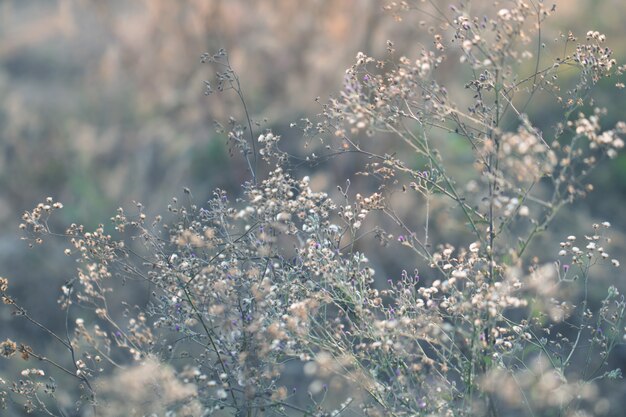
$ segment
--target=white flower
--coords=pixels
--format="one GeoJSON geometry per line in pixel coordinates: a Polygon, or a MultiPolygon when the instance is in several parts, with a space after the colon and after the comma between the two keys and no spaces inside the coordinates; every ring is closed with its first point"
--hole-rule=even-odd
{"type": "Polygon", "coordinates": [[[285,222],[290,220],[291,218],[291,214],[287,212],[281,212],[276,216],[276,220],[280,222],[285,222]]]}
{"type": "Polygon", "coordinates": [[[498,11],[498,16],[502,19],[506,21],[511,19],[511,13],[508,9],[504,8],[498,11]]]}
{"type": "Polygon", "coordinates": [[[21,375],[26,377],[30,375],[43,376],[45,375],[45,372],[43,370],[39,369],[31,368],[33,369],[25,369],[21,371],[21,375]]]}
{"type": "Polygon", "coordinates": [[[466,278],[467,276],[467,271],[463,270],[456,270],[452,272],[452,276],[456,278],[466,278]]]}

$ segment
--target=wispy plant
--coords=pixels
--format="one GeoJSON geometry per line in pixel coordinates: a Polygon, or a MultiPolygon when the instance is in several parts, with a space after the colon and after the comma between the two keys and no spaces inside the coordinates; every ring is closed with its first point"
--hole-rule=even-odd
{"type": "Polygon", "coordinates": [[[8,280],[0,280],[2,298],[18,318],[42,329],[69,357],[47,358],[23,342],[3,341],[0,355],[41,362],[42,370],[29,363],[13,384],[1,380],[0,404],[22,401],[28,410],[64,416],[64,405],[54,401],[59,388],[45,374],[58,373],[73,378],[83,391],[75,413],[99,415],[219,415],[306,415],[428,416],[583,415],[602,412],[598,380],[621,378],[620,370],[607,367],[610,354],[623,339],[625,300],[613,285],[598,306],[589,302],[593,267],[619,267],[619,261],[609,255],[609,223],[593,224],[584,237],[568,236],[551,252],[538,257],[532,250],[537,235],[545,231],[562,207],[590,193],[589,172],[622,149],[626,123],[603,129],[604,109],[594,108],[590,93],[599,81],[621,74],[603,35],[590,30],[580,42],[572,33],[559,37],[559,55],[547,56],[541,31],[552,10],[540,2],[517,1],[487,17],[475,17],[466,2],[443,12],[435,2],[391,3],[386,8],[399,16],[415,8],[436,18],[432,48],[424,48],[416,58],[397,56],[391,41],[385,60],[358,54],[339,95],[323,104],[319,119],[296,122],[307,138],[311,154],[297,158],[280,149],[281,137],[251,121],[241,83],[224,51],[202,58],[220,67],[216,83],[207,83],[207,91],[231,89],[239,96],[246,117],[243,124],[231,119],[224,132],[246,160],[251,176],[237,199],[218,189],[207,203],[197,203],[186,188],[182,200],[174,199],[166,215],[149,216],[141,204],[130,210],[120,208],[109,227],[102,225],[93,231],[72,223],[63,233],[51,229],[47,219],[63,206],[50,198],[25,214],[20,227],[31,246],[50,238],[65,241],[65,254],[77,260],[76,276],[63,285],[58,304],[67,312],[67,334],[56,334],[39,322],[8,291],[8,280]],[[308,163],[312,170],[324,161],[349,155],[363,156],[365,163],[350,174],[367,176],[376,186],[376,192],[350,192],[350,178],[340,180],[338,198],[331,198],[331,190],[315,192],[308,176],[301,177],[293,167],[308,163]],[[419,270],[407,265],[401,275],[382,284],[357,242],[371,236],[395,250],[415,253],[419,270]],[[450,226],[459,231],[457,247],[440,241],[433,210],[446,207],[450,226]],[[557,102],[561,112],[550,117],[551,126],[540,126],[531,119],[546,98],[557,102]],[[445,87],[440,74],[455,66],[465,67],[463,89],[445,87]],[[121,301],[130,282],[141,284],[150,297],[144,304],[121,301]],[[462,170],[456,169],[449,142],[461,142],[472,161],[462,170]],[[305,396],[291,386],[294,373],[309,383],[305,396]],[[413,216],[398,208],[398,194],[420,212],[413,216]]]}

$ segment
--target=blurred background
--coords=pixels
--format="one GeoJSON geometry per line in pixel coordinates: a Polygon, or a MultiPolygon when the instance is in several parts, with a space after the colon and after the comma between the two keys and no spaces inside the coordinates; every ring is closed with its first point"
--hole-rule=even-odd
{"type": "MultiPolygon", "coordinates": [[[[58,329],[56,295],[61,284],[73,275],[73,266],[63,255],[63,247],[48,244],[34,251],[18,239],[20,215],[50,195],[66,207],[56,214],[56,224],[81,223],[91,228],[108,221],[118,206],[128,207],[140,200],[151,214],[165,211],[168,200],[189,186],[199,204],[206,200],[216,186],[239,194],[240,184],[248,178],[244,161],[236,151],[231,155],[225,136],[215,132],[213,121],[225,122],[230,115],[242,119],[242,108],[232,91],[205,97],[203,81],[213,79],[213,68],[200,62],[201,53],[226,49],[240,80],[252,118],[282,134],[285,145],[295,149],[303,143],[301,132],[289,128],[290,123],[319,112],[316,96],[323,101],[340,90],[344,72],[359,51],[384,58],[387,40],[393,40],[398,55],[415,56],[423,45],[431,46],[432,38],[425,29],[431,17],[414,12],[398,17],[383,11],[383,2],[375,0],[262,0],[190,0],[186,1],[156,0],[0,0],[0,274],[10,279],[12,293],[49,327],[58,329]]],[[[595,173],[595,190],[589,198],[572,206],[555,221],[555,239],[587,228],[593,222],[607,220],[614,224],[614,255],[626,265],[625,247],[626,157],[622,154],[595,173]]],[[[548,38],[570,30],[582,38],[590,28],[605,33],[620,62],[626,61],[626,3],[622,0],[558,0],[555,15],[548,20],[548,38]]],[[[626,101],[620,90],[608,83],[596,93],[600,105],[609,107],[608,125],[626,117],[626,101]]],[[[6,308],[0,309],[0,339],[36,339],[40,333],[31,327],[21,328],[6,308]]],[[[333,189],[354,171],[342,161],[315,175],[319,188],[333,189]]],[[[602,279],[626,292],[626,280],[614,273],[602,279]]],[[[530,119],[549,118],[550,109],[541,108],[530,119]]],[[[478,0],[476,7],[493,7],[491,0],[478,0]]],[[[624,361],[625,349],[620,349],[616,360],[624,361]]],[[[0,361],[0,376],[8,364],[0,361]]],[[[554,246],[554,240],[543,244],[546,248],[554,246]]],[[[458,74],[446,74],[452,81],[458,74]]]]}

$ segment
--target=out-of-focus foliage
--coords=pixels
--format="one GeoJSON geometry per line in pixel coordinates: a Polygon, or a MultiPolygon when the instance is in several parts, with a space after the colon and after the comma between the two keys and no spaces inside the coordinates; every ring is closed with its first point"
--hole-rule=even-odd
{"type": "MultiPolygon", "coordinates": [[[[7,0],[0,5],[0,90],[3,98],[0,108],[2,163],[0,199],[0,223],[6,227],[14,221],[13,213],[22,211],[43,194],[62,196],[85,218],[97,211],[104,216],[119,202],[137,200],[161,202],[179,185],[214,184],[236,186],[243,177],[237,165],[227,163],[225,141],[214,134],[212,122],[240,112],[231,95],[208,101],[202,94],[202,81],[210,76],[210,70],[198,63],[201,52],[228,49],[233,66],[240,74],[253,116],[257,119],[267,118],[273,125],[286,125],[303,114],[317,111],[313,98],[328,96],[342,84],[342,73],[359,50],[374,55],[384,52],[386,39],[392,39],[399,54],[420,49],[420,41],[431,43],[424,35],[434,18],[417,10],[398,19],[382,12],[384,1],[366,0],[292,2],[287,0],[257,2],[244,0],[200,0],[177,2],[160,0],[95,2],[72,0],[22,2],[7,0]],[[230,170],[232,174],[220,180],[217,174],[230,170]]],[[[621,1],[593,1],[556,2],[560,20],[572,28],[579,24],[581,33],[593,26],[617,41],[623,28],[615,20],[624,6],[621,1]]],[[[553,27],[544,40],[550,48],[550,36],[557,36],[553,27]]]]}

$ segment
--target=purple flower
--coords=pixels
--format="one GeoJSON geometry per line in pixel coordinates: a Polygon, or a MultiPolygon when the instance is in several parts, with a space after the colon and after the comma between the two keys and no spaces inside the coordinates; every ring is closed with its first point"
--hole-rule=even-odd
{"type": "Polygon", "coordinates": [[[564,272],[567,273],[570,267],[570,265],[568,264],[564,264],[563,267],[564,272]]]}

